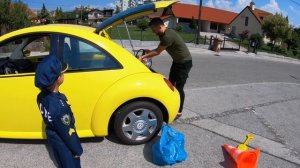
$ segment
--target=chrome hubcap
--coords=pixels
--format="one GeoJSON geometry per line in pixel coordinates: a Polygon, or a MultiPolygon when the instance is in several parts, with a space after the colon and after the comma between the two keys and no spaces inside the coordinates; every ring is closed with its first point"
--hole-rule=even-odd
{"type": "Polygon", "coordinates": [[[125,135],[130,139],[139,141],[147,138],[151,135],[152,135],[155,130],[157,126],[157,119],[155,115],[151,110],[145,109],[138,109],[129,113],[125,118],[122,125],[122,130],[125,135]]]}

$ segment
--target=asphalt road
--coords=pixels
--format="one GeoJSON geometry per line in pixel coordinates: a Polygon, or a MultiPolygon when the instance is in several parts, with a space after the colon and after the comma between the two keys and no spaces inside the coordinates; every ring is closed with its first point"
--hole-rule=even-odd
{"type": "MultiPolygon", "coordinates": [[[[183,117],[171,125],[184,133],[186,137],[186,149],[188,153],[188,160],[172,167],[188,167],[203,168],[225,167],[224,156],[221,145],[226,144],[236,145],[243,141],[247,133],[255,133],[255,139],[249,143],[251,148],[260,148],[262,152],[259,161],[259,168],[280,168],[285,167],[289,168],[300,167],[300,131],[300,64],[288,63],[284,61],[270,58],[266,59],[230,53],[221,53],[221,56],[216,56],[212,53],[204,50],[193,50],[193,67],[186,88],[186,102],[183,117]]],[[[82,158],[82,167],[156,167],[151,161],[151,142],[145,145],[133,146],[121,145],[113,135],[103,138],[82,139],[84,151],[82,158]]],[[[43,141],[2,140],[0,142],[0,167],[55,167],[53,161],[48,157],[51,152],[43,141]]],[[[162,56],[155,58],[153,68],[167,76],[171,63],[170,58],[165,52],[162,56]]]]}
{"type": "MultiPolygon", "coordinates": [[[[198,51],[193,51],[193,67],[187,84],[187,88],[204,87],[210,87],[227,85],[238,84],[256,83],[267,82],[277,82],[296,83],[300,83],[300,71],[299,64],[292,64],[281,61],[277,61],[273,59],[266,60],[248,56],[244,57],[238,54],[226,52],[221,54],[221,56],[213,56],[213,53],[209,52],[205,53],[198,53],[207,51],[203,50],[198,51]]],[[[164,54],[153,59],[153,68],[159,72],[164,74],[168,76],[169,69],[172,63],[170,58],[165,52],[164,54]]]]}

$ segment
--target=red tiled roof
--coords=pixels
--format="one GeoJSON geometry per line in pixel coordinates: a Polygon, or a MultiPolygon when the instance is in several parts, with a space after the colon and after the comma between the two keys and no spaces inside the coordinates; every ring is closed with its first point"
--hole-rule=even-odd
{"type": "Polygon", "coordinates": [[[260,18],[262,17],[263,18],[267,16],[272,15],[271,13],[258,9],[255,9],[253,12],[251,9],[250,7],[250,9],[258,20],[259,20],[260,24],[261,23],[264,21],[260,18]]]}
{"type": "MultiPolygon", "coordinates": [[[[201,17],[201,21],[202,20],[219,23],[228,24],[239,14],[237,13],[236,13],[224,10],[214,8],[206,7],[202,7],[201,17]]],[[[197,21],[198,17],[199,8],[197,5],[178,3],[177,3],[172,6],[172,11],[175,17],[180,18],[191,19],[193,16],[197,21]]]]}

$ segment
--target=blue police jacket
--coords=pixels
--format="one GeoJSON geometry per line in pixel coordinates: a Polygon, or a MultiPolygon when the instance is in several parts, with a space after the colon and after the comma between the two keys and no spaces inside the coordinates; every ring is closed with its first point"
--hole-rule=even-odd
{"type": "MultiPolygon", "coordinates": [[[[48,134],[50,137],[50,132],[55,132],[67,146],[74,156],[80,156],[83,152],[83,150],[78,137],[75,126],[75,120],[69,104],[67,104],[67,99],[65,95],[61,93],[57,93],[46,90],[42,90],[37,97],[37,102],[45,124],[46,124],[46,135],[49,140],[48,134]]],[[[53,136],[56,137],[58,136],[53,136]]]]}

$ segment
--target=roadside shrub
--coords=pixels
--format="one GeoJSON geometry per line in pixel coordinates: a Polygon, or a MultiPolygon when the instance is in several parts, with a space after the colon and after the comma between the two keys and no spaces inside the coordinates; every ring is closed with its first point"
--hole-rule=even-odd
{"type": "Polygon", "coordinates": [[[240,38],[243,40],[247,39],[249,35],[249,31],[247,30],[243,31],[243,32],[239,34],[240,38]]]}
{"type": "Polygon", "coordinates": [[[176,31],[181,32],[182,32],[183,28],[181,25],[177,25],[175,29],[176,31]]]}
{"type": "Polygon", "coordinates": [[[280,46],[275,46],[274,51],[280,54],[287,55],[288,52],[286,47],[280,46]]]}
{"type": "Polygon", "coordinates": [[[292,51],[294,56],[297,56],[299,52],[298,50],[294,50],[292,51]]]}
{"type": "Polygon", "coordinates": [[[272,47],[273,45],[273,43],[269,42],[267,44],[268,47],[272,47]]]}
{"type": "Polygon", "coordinates": [[[256,41],[254,42],[258,43],[258,48],[261,48],[264,43],[263,41],[263,37],[258,33],[254,34],[253,33],[250,37],[251,42],[252,41],[256,41]]]}

